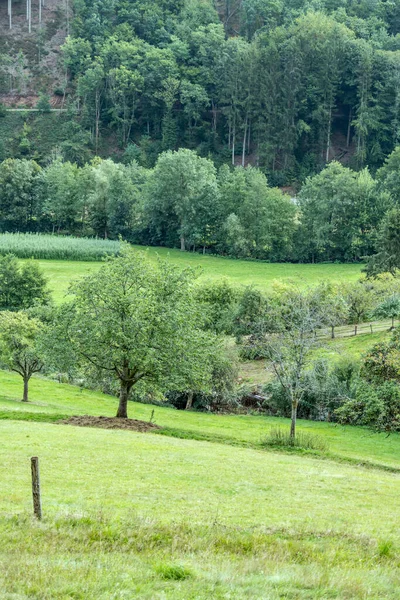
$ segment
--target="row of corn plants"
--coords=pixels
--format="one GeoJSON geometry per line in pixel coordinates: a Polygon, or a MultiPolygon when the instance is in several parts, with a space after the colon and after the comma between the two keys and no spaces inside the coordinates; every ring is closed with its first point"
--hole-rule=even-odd
{"type": "Polygon", "coordinates": [[[104,257],[118,254],[120,250],[120,242],[93,238],[81,238],[43,234],[19,233],[5,233],[0,235],[0,255],[11,253],[21,258],[49,259],[58,260],[93,261],[101,260],[104,257]]]}

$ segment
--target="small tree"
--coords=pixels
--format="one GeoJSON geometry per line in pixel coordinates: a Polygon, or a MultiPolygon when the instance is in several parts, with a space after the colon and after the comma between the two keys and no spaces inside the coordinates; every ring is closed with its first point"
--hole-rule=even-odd
{"type": "Polygon", "coordinates": [[[290,437],[294,439],[296,432],[296,424],[298,407],[304,395],[307,384],[305,374],[310,361],[312,351],[317,343],[315,332],[321,322],[321,314],[305,292],[297,292],[296,294],[290,293],[283,304],[283,328],[280,334],[269,336],[264,343],[264,350],[266,358],[270,361],[274,372],[280,384],[290,398],[291,406],[291,420],[290,437]]]}
{"type": "Polygon", "coordinates": [[[312,295],[314,301],[319,308],[322,315],[322,325],[327,326],[331,329],[331,338],[335,339],[335,329],[337,326],[344,325],[349,315],[349,307],[344,296],[339,289],[329,283],[327,284],[323,283],[315,289],[312,295]]]}
{"type": "Polygon", "coordinates": [[[380,342],[372,346],[364,356],[363,361],[362,372],[363,376],[367,381],[379,384],[386,381],[394,381],[400,384],[400,329],[396,328],[392,333],[391,338],[386,342],[380,342]]]}
{"type": "MultiPolygon", "coordinates": [[[[136,386],[164,392],[170,389],[207,390],[210,384],[212,367],[210,358],[214,347],[217,343],[215,336],[202,330],[202,316],[196,305],[193,287],[194,275],[191,270],[182,270],[164,261],[151,262],[145,253],[125,248],[119,257],[111,259],[99,270],[71,287],[73,302],[61,308],[47,343],[47,347],[52,347],[51,336],[56,342],[61,339],[71,346],[75,355],[84,367],[94,368],[100,373],[110,373],[117,379],[119,386],[119,405],[116,417],[127,418],[127,405],[132,388],[136,386]]],[[[65,360],[65,353],[61,351],[60,361],[65,360]]]]}
{"type": "Polygon", "coordinates": [[[51,112],[52,108],[50,102],[50,98],[48,94],[43,93],[39,95],[39,98],[36,107],[41,113],[47,113],[51,112]]]}
{"type": "Polygon", "coordinates": [[[39,372],[43,369],[43,363],[41,357],[38,343],[39,337],[43,328],[43,324],[37,319],[31,318],[26,314],[22,312],[16,313],[5,311],[0,314],[0,360],[2,364],[12,371],[17,372],[23,379],[23,401],[28,403],[28,389],[29,381],[33,374],[39,372]]]}
{"type": "Polygon", "coordinates": [[[0,310],[17,310],[26,309],[37,304],[47,304],[50,298],[50,294],[47,288],[47,281],[36,262],[32,261],[27,261],[21,264],[14,255],[10,254],[4,256],[0,256],[0,310]]]}
{"type": "Polygon", "coordinates": [[[354,325],[354,335],[357,335],[358,329],[358,325],[367,319],[370,313],[373,303],[373,295],[371,292],[363,282],[358,282],[349,286],[348,286],[345,292],[345,299],[349,308],[349,323],[354,325]]]}
{"type": "Polygon", "coordinates": [[[377,253],[369,258],[366,268],[366,272],[369,277],[373,277],[380,273],[387,272],[394,274],[400,267],[400,208],[396,207],[388,211],[382,221],[378,232],[376,245],[377,249],[377,253]]]}
{"type": "Polygon", "coordinates": [[[375,309],[372,314],[377,319],[391,319],[391,325],[390,330],[394,330],[394,322],[396,318],[399,318],[400,314],[400,295],[396,294],[392,294],[383,300],[375,309]]]}

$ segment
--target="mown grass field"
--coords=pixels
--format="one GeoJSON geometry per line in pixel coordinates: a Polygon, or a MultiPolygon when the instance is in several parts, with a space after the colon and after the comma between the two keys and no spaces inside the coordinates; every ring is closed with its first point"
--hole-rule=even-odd
{"type": "MultiPolygon", "coordinates": [[[[219,280],[224,277],[236,285],[253,285],[264,290],[270,289],[272,283],[276,280],[283,282],[288,281],[293,281],[302,286],[313,285],[321,281],[356,281],[361,275],[361,265],[353,264],[299,264],[267,263],[238,260],[204,255],[163,248],[148,248],[150,256],[158,255],[182,267],[191,267],[200,271],[202,280],[219,280]]],[[[99,267],[101,262],[66,261],[50,260],[39,260],[38,262],[49,279],[49,284],[56,301],[60,302],[64,296],[71,280],[86,275],[99,267]]],[[[136,248],[143,250],[140,246],[136,248]]]]}
{"type": "MultiPolygon", "coordinates": [[[[331,454],[325,457],[262,450],[258,441],[277,420],[253,416],[222,416],[182,412],[162,407],[155,407],[155,422],[167,428],[161,435],[82,428],[31,420],[63,414],[114,414],[116,401],[108,396],[37,378],[32,380],[32,403],[24,405],[18,401],[22,385],[16,375],[0,373],[0,471],[0,598],[11,599],[195,599],[302,599],[399,598],[400,535],[399,531],[400,435],[386,439],[358,428],[344,428],[302,421],[299,428],[318,432],[329,440],[331,454]],[[39,524],[31,518],[29,457],[40,456],[44,520],[39,524]],[[368,468],[358,465],[363,462],[376,463],[368,468]]],[[[153,406],[130,404],[131,417],[149,420],[153,406]]]]}

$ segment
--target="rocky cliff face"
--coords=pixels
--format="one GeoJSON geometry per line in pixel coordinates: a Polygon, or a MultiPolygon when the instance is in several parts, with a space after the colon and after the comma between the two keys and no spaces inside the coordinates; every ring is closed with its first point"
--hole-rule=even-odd
{"type": "Polygon", "coordinates": [[[11,30],[8,12],[8,0],[0,0],[0,101],[9,106],[32,108],[36,103],[39,93],[47,93],[53,98],[52,104],[58,105],[60,96],[65,86],[65,76],[60,59],[60,48],[67,35],[70,13],[70,9],[67,0],[45,0],[44,5],[41,9],[41,22],[39,22],[39,0],[32,0],[31,9],[31,32],[28,26],[26,0],[12,0],[12,11],[11,30]]]}

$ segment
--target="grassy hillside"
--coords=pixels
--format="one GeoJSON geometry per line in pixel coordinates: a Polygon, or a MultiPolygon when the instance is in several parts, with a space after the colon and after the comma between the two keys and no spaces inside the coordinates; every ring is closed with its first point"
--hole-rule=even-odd
{"type": "MultiPolygon", "coordinates": [[[[200,270],[202,279],[213,280],[225,278],[237,285],[253,285],[267,291],[275,280],[284,281],[293,281],[303,286],[316,284],[320,281],[355,281],[361,276],[361,266],[357,264],[306,264],[268,263],[238,260],[197,254],[162,248],[148,248],[150,256],[159,256],[172,262],[182,267],[191,267],[200,270]]],[[[99,267],[101,263],[70,261],[39,260],[39,264],[49,279],[49,284],[57,301],[61,301],[72,279],[86,275],[99,267]]],[[[140,246],[136,248],[143,250],[140,246]]]]}
{"type": "MultiPolygon", "coordinates": [[[[386,472],[380,468],[367,469],[351,464],[304,455],[275,453],[258,449],[257,442],[272,423],[272,419],[184,413],[165,408],[156,408],[156,422],[183,432],[190,439],[176,439],[168,429],[165,436],[80,428],[63,425],[4,419],[0,421],[0,479],[3,485],[0,500],[0,598],[47,599],[95,598],[99,599],[122,598],[187,600],[226,599],[366,599],[399,598],[400,580],[398,569],[400,541],[398,525],[400,510],[398,499],[399,473],[386,472]],[[44,519],[39,525],[31,520],[29,456],[40,455],[44,519]],[[212,439],[225,438],[225,444],[195,440],[205,433],[212,439]],[[234,447],[248,442],[253,447],[234,447]]],[[[19,397],[20,383],[13,374],[0,374],[2,416],[16,416],[16,410],[45,415],[60,413],[113,414],[115,399],[36,378],[32,383],[32,405],[24,406],[14,399],[19,397]]],[[[370,460],[400,468],[400,436],[387,439],[356,429],[304,422],[299,427],[320,432],[343,458],[370,460]]],[[[149,419],[151,406],[131,405],[131,416],[149,419]]]]}
{"type": "MultiPolygon", "coordinates": [[[[114,416],[117,406],[117,399],[103,394],[36,377],[31,380],[30,389],[31,402],[27,404],[18,401],[22,394],[22,380],[18,375],[0,370],[0,417],[10,419],[55,420],[61,415],[97,415],[114,416]]],[[[202,438],[233,445],[247,445],[258,447],[269,429],[279,424],[289,427],[289,420],[249,415],[218,415],[181,411],[161,406],[149,405],[131,402],[129,408],[130,417],[148,421],[153,410],[155,422],[163,428],[169,428],[164,433],[173,436],[202,438]]],[[[361,428],[336,426],[335,424],[299,421],[299,431],[305,431],[324,436],[328,442],[331,456],[336,460],[356,460],[394,467],[400,469],[400,436],[393,435],[388,438],[361,428]]]]}

